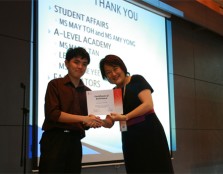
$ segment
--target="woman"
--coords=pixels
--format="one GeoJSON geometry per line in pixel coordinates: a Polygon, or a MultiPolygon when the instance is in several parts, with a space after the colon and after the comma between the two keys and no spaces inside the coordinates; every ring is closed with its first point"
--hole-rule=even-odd
{"type": "Polygon", "coordinates": [[[120,121],[122,124],[122,142],[124,158],[127,173],[174,173],[173,169],[166,136],[163,127],[160,122],[155,113],[153,107],[153,102],[151,94],[153,90],[149,83],[145,80],[143,76],[137,75],[130,76],[124,63],[118,56],[114,55],[108,55],[100,61],[100,68],[103,80],[108,80],[111,84],[115,84],[117,86],[114,88],[121,88],[123,95],[123,109],[124,114],[112,113],[106,117],[104,126],[109,128],[113,126],[114,121],[120,121]]]}

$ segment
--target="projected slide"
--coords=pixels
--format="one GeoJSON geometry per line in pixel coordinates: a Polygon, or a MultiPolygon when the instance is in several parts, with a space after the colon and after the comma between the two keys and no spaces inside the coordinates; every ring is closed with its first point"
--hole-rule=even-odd
{"type": "MultiPolygon", "coordinates": [[[[85,74],[82,79],[85,84],[93,90],[98,90],[111,89],[114,87],[102,79],[99,68],[99,61],[108,54],[116,54],[124,60],[131,75],[135,74],[139,74],[143,75],[154,89],[153,97],[156,113],[164,127],[169,144],[170,144],[169,104],[168,87],[167,59],[166,50],[166,39],[165,18],[122,0],[109,0],[111,1],[101,0],[39,0],[38,3],[38,95],[38,124],[39,130],[38,138],[41,138],[42,131],[41,129],[44,118],[44,100],[47,84],[51,79],[62,77],[68,73],[64,63],[66,50],[70,47],[82,46],[90,53],[91,61],[85,74]]],[[[110,129],[101,128],[86,130],[86,137],[82,140],[84,153],[83,163],[119,160],[123,160],[122,152],[121,135],[118,122],[110,129]]]]}

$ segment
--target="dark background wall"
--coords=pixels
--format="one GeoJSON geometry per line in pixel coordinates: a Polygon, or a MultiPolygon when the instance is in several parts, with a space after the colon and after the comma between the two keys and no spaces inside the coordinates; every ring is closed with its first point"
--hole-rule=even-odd
{"type": "Polygon", "coordinates": [[[175,104],[177,144],[177,150],[174,154],[174,168],[177,173],[223,173],[223,151],[221,147],[223,147],[223,75],[223,37],[209,31],[193,24],[182,20],[178,18],[173,18],[173,54],[174,72],[175,104]]]}
{"type": "MultiPolygon", "coordinates": [[[[185,12],[185,18],[181,18],[174,16],[171,17],[172,24],[173,42],[174,81],[175,95],[175,106],[176,120],[177,150],[173,155],[173,160],[174,168],[176,173],[223,173],[223,106],[223,30],[218,30],[223,27],[223,17],[200,5],[192,3],[190,0],[186,1],[175,1],[171,0],[165,2],[185,12]]],[[[25,84],[27,93],[26,98],[26,106],[28,107],[29,98],[30,68],[30,61],[31,45],[34,44],[30,37],[31,25],[31,4],[30,0],[0,0],[0,47],[1,59],[0,68],[1,72],[0,91],[0,109],[1,113],[0,118],[0,173],[23,173],[23,166],[20,166],[22,126],[23,89],[19,86],[21,82],[25,84]]],[[[124,166],[110,166],[87,168],[83,168],[83,173],[125,173],[124,166]]],[[[31,172],[32,166],[31,161],[27,159],[27,171],[31,172]]]]}
{"type": "Polygon", "coordinates": [[[166,3],[184,12],[184,20],[176,17],[171,18],[172,23],[173,41],[174,84],[175,92],[175,106],[176,118],[177,150],[174,154],[174,158],[173,162],[176,173],[223,173],[223,114],[223,16],[198,3],[193,0],[162,0],[166,3]]]}
{"type": "MultiPolygon", "coordinates": [[[[32,43],[30,39],[31,11],[31,5],[30,1],[11,1],[1,0],[0,3],[0,67],[1,74],[0,87],[0,153],[0,173],[6,173],[11,172],[18,173],[22,173],[23,169],[20,165],[21,142],[22,130],[21,126],[22,122],[22,111],[21,109],[23,105],[23,91],[19,84],[22,82],[26,85],[27,89],[27,93],[29,92],[30,60],[30,46],[32,43]]],[[[26,100],[28,105],[29,96],[28,98],[28,94],[26,100]]]]}

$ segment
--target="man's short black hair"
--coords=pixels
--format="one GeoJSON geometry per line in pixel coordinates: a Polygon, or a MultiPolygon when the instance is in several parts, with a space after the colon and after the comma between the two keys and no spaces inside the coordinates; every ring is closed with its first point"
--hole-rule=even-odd
{"type": "Polygon", "coordinates": [[[83,59],[84,58],[86,58],[88,61],[88,65],[90,62],[90,56],[88,52],[82,47],[77,47],[75,48],[69,48],[66,53],[66,60],[69,61],[73,58],[75,57],[79,57],[83,59]]]}

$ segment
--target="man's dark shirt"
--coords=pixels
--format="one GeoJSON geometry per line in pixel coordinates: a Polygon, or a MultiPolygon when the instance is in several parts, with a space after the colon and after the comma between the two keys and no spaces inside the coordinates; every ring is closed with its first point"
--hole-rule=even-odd
{"type": "Polygon", "coordinates": [[[72,83],[68,75],[67,74],[64,78],[60,78],[51,80],[48,84],[46,93],[45,98],[45,119],[42,128],[44,131],[51,130],[55,128],[62,128],[62,129],[79,131],[82,136],[82,137],[86,135],[84,130],[85,128],[82,123],[76,123],[70,124],[62,123],[58,122],[58,120],[62,111],[71,114],[79,115],[83,115],[87,116],[87,110],[86,91],[87,91],[91,90],[87,86],[86,87],[81,79],[78,87],[75,87],[72,83]]]}

